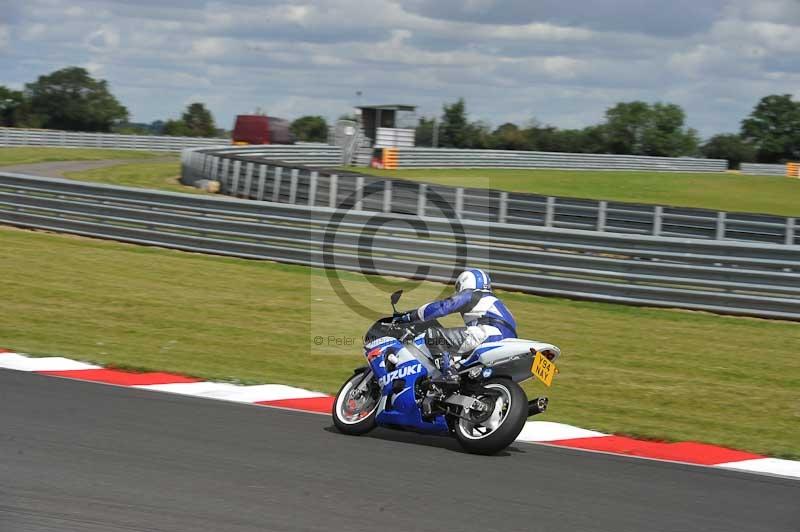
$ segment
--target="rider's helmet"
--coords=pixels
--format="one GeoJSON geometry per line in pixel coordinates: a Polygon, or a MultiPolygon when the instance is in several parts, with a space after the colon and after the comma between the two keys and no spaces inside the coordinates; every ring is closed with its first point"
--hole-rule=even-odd
{"type": "Polygon", "coordinates": [[[466,290],[470,290],[491,291],[491,283],[489,275],[485,271],[478,269],[470,269],[462,272],[456,279],[455,288],[456,293],[466,290]]]}

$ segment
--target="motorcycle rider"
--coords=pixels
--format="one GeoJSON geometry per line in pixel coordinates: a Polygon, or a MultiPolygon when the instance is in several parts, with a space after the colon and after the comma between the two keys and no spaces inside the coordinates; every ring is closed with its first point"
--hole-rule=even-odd
{"type": "Polygon", "coordinates": [[[433,356],[440,357],[440,366],[443,384],[457,384],[459,380],[457,369],[451,362],[451,353],[465,355],[483,343],[497,341],[507,338],[517,338],[515,319],[504,303],[492,293],[489,275],[485,271],[478,269],[469,269],[462,272],[456,279],[454,295],[444,299],[431,302],[416,309],[403,313],[396,317],[396,321],[403,323],[434,320],[457,312],[461,313],[466,326],[449,328],[439,327],[431,327],[425,331],[425,342],[433,356]]]}

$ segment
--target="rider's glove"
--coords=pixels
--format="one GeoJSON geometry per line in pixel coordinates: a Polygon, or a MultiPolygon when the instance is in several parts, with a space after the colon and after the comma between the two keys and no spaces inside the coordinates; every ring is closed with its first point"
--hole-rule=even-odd
{"type": "Polygon", "coordinates": [[[414,321],[414,317],[417,311],[407,311],[409,312],[402,313],[395,316],[393,320],[396,323],[410,323],[414,321]]]}

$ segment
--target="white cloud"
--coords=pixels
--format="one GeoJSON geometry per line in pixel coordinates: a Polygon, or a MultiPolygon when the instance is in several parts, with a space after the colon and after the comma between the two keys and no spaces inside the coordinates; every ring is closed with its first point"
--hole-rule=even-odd
{"type": "Polygon", "coordinates": [[[523,122],[531,117],[563,127],[577,127],[598,121],[606,108],[623,99],[670,100],[685,106],[691,124],[705,134],[736,129],[740,120],[763,94],[797,91],[800,68],[800,3],[796,0],[709,0],[701,4],[690,0],[617,0],[631,10],[602,7],[608,3],[575,3],[551,0],[372,0],[366,9],[363,0],[218,0],[202,3],[186,0],[29,0],[11,3],[0,28],[0,70],[6,83],[20,85],[57,68],[78,64],[107,79],[138,121],[176,116],[187,100],[203,98],[223,125],[232,122],[234,114],[260,107],[289,118],[309,112],[335,118],[353,106],[356,89],[364,92],[362,103],[397,101],[421,105],[421,113],[440,113],[442,103],[464,96],[473,117],[498,124],[508,120],[523,122]]]}

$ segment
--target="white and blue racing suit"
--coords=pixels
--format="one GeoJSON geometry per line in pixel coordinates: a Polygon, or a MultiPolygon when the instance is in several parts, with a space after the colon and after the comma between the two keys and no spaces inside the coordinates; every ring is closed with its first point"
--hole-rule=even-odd
{"type": "MultiPolygon", "coordinates": [[[[426,334],[426,342],[437,333],[446,337],[452,349],[451,354],[463,355],[473,350],[483,343],[497,341],[507,338],[517,338],[515,319],[504,303],[488,290],[464,290],[446,299],[430,302],[402,316],[401,321],[427,321],[440,318],[457,312],[461,314],[466,326],[446,329],[440,328],[436,331],[429,330],[426,334]]],[[[442,351],[441,346],[429,344],[430,352],[442,351]]],[[[450,360],[446,360],[448,367],[450,360]]]]}

